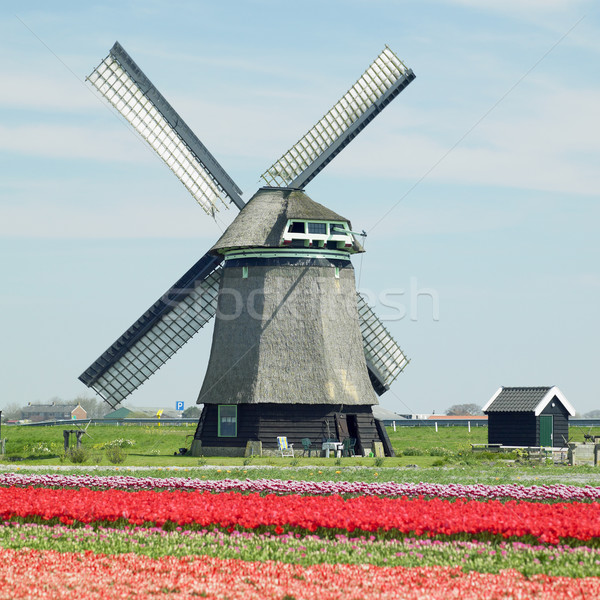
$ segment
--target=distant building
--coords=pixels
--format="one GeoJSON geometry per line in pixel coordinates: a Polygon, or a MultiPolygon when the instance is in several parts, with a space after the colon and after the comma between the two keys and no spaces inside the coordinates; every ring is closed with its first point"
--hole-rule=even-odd
{"type": "Polygon", "coordinates": [[[106,419],[149,418],[157,418],[157,413],[162,410],[160,417],[173,419],[174,418],[182,418],[182,412],[168,409],[161,409],[150,407],[143,408],[133,407],[130,408],[121,406],[121,407],[106,414],[103,418],[106,419]]]}
{"type": "Polygon", "coordinates": [[[486,404],[482,410],[488,417],[488,444],[501,444],[505,446],[544,447],[562,447],[567,445],[569,424],[569,416],[575,416],[575,410],[558,388],[554,387],[501,387],[486,404]]]}
{"type": "Polygon", "coordinates": [[[406,419],[398,414],[394,412],[384,408],[379,405],[375,405],[373,408],[373,414],[376,419],[381,421],[387,426],[391,426],[395,422],[403,421],[406,419]]]}
{"type": "Polygon", "coordinates": [[[407,414],[403,413],[399,415],[405,419],[414,420],[421,420],[428,419],[431,415],[431,413],[411,414],[405,413],[407,414]]]}
{"type": "Polygon", "coordinates": [[[21,409],[21,419],[34,422],[65,420],[78,420],[87,418],[87,413],[80,404],[57,404],[53,402],[49,404],[40,404],[30,403],[21,409]]]}
{"type": "Polygon", "coordinates": [[[445,415],[441,414],[439,415],[432,415],[428,417],[427,416],[428,420],[443,421],[462,421],[466,420],[471,421],[487,421],[488,417],[484,415],[445,415]]]}

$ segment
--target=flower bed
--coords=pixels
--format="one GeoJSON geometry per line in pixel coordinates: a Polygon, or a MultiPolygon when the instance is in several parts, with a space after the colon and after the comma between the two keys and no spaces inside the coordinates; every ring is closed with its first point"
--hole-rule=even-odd
{"type": "Polygon", "coordinates": [[[172,598],[205,597],[302,599],[315,598],[461,598],[592,597],[600,591],[600,521],[597,488],[572,488],[568,486],[470,486],[419,484],[369,484],[223,480],[216,482],[180,478],[84,477],[0,475],[0,560],[0,598],[138,598],[167,594],[172,598]]]}
{"type": "Polygon", "coordinates": [[[555,544],[564,539],[590,541],[600,537],[600,503],[560,503],[550,504],[510,501],[504,503],[494,500],[484,502],[459,499],[452,501],[435,498],[382,498],[371,496],[344,498],[340,496],[303,496],[292,494],[284,496],[252,494],[169,491],[143,491],[129,492],[114,490],[23,488],[0,488],[0,517],[5,520],[16,518],[49,520],[58,519],[64,523],[86,523],[123,521],[135,525],[149,523],[160,526],[171,523],[183,526],[214,526],[245,529],[272,528],[278,534],[290,528],[313,532],[319,530],[374,532],[387,532],[416,535],[497,535],[505,538],[531,536],[541,541],[555,544]]]}
{"type": "Polygon", "coordinates": [[[322,564],[307,567],[275,561],[256,562],[208,557],[166,557],[155,559],[134,554],[111,556],[92,553],[66,553],[25,549],[16,550],[0,550],[0,560],[4,566],[0,571],[0,598],[14,600],[34,598],[58,600],[77,597],[82,600],[112,598],[133,598],[167,596],[173,600],[192,597],[262,599],[267,598],[290,599],[294,598],[326,600],[356,598],[365,600],[394,598],[415,599],[445,599],[451,594],[460,600],[540,597],[565,598],[594,598],[600,593],[600,578],[578,579],[538,575],[528,578],[516,571],[504,571],[498,574],[465,573],[458,567],[429,567],[403,568],[375,567],[370,565],[322,564]]]}
{"type": "Polygon", "coordinates": [[[439,484],[425,483],[372,483],[337,481],[316,482],[312,481],[253,480],[247,479],[243,481],[233,479],[207,480],[176,477],[166,478],[119,476],[62,475],[58,474],[42,475],[26,475],[3,472],[0,476],[0,486],[37,486],[67,488],[121,489],[128,491],[151,490],[178,490],[219,492],[234,491],[276,494],[339,495],[384,496],[388,497],[403,496],[424,496],[441,498],[494,499],[506,499],[540,501],[548,500],[569,501],[600,501],[600,487],[560,485],[525,486],[512,484],[488,485],[439,484]]]}
{"type": "Polygon", "coordinates": [[[543,574],[550,570],[553,575],[585,577],[596,575],[600,570],[600,549],[583,546],[563,546],[533,545],[520,542],[447,541],[417,538],[382,540],[374,536],[358,538],[337,534],[333,539],[315,535],[255,533],[234,531],[230,533],[205,529],[197,531],[183,530],[166,531],[160,528],[142,527],[120,529],[88,526],[77,528],[61,525],[54,526],[26,523],[6,522],[0,529],[0,547],[16,549],[26,548],[67,552],[93,551],[97,553],[114,555],[131,552],[157,558],[164,556],[196,556],[200,555],[256,561],[275,560],[307,566],[320,563],[370,564],[380,566],[460,566],[465,570],[496,573],[502,570],[513,569],[527,575],[543,574]]]}

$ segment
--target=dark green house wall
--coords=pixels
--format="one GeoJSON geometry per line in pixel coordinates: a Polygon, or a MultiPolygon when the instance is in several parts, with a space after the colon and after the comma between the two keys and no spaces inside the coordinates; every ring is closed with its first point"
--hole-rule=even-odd
{"type": "MultiPolygon", "coordinates": [[[[533,411],[529,413],[519,412],[488,412],[488,444],[501,444],[507,446],[540,446],[540,418],[533,411]]],[[[545,407],[541,415],[553,415],[553,446],[558,447],[565,446],[568,439],[569,414],[561,402],[555,398],[545,407]]]]}

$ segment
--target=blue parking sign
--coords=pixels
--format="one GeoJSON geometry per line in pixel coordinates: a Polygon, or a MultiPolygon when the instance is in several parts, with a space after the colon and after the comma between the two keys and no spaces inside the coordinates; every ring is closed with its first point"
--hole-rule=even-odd
{"type": "Polygon", "coordinates": [[[184,409],[184,401],[176,401],[176,410],[179,411],[183,411],[184,409]]]}

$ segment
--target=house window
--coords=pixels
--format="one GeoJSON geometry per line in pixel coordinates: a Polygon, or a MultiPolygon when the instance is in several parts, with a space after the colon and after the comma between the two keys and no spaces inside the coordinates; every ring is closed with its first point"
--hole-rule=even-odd
{"type": "Polygon", "coordinates": [[[218,405],[218,437],[237,437],[237,405],[218,405]]]}
{"type": "Polygon", "coordinates": [[[302,221],[293,221],[290,225],[288,229],[289,234],[290,233],[299,233],[304,234],[305,232],[305,223],[302,221]]]}
{"type": "Polygon", "coordinates": [[[308,234],[318,234],[327,235],[327,224],[325,223],[308,222],[308,234]]]}

